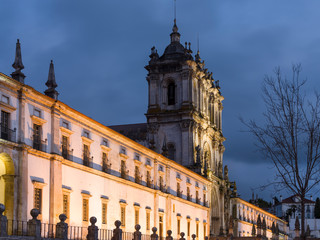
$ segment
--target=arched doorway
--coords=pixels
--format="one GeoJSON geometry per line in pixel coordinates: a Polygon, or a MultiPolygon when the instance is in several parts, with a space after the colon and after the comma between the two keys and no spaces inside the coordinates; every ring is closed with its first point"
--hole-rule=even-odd
{"type": "Polygon", "coordinates": [[[4,213],[7,217],[9,219],[13,219],[14,197],[14,179],[15,173],[13,161],[11,157],[6,153],[0,153],[0,203],[4,204],[6,209],[4,213]]]}

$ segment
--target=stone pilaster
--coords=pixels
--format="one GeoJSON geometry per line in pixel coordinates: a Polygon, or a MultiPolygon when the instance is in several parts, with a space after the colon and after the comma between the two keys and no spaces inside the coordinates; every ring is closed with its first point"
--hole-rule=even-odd
{"type": "Polygon", "coordinates": [[[53,156],[50,160],[50,202],[49,223],[51,224],[55,224],[59,222],[59,216],[62,212],[63,211],[62,204],[62,198],[63,200],[62,191],[62,164],[61,162],[63,158],[61,156],[57,155],[53,155],[53,156]]]}
{"type": "Polygon", "coordinates": [[[27,212],[28,206],[28,157],[27,146],[23,144],[19,149],[18,152],[18,168],[16,172],[17,191],[16,192],[17,196],[17,200],[16,215],[17,219],[24,221],[28,221],[28,214],[27,212]]]}
{"type": "Polygon", "coordinates": [[[59,129],[60,123],[60,112],[55,103],[52,107],[51,112],[51,153],[58,154],[60,155],[61,154],[60,147],[60,141],[61,143],[60,134],[60,127],[59,129]]]}

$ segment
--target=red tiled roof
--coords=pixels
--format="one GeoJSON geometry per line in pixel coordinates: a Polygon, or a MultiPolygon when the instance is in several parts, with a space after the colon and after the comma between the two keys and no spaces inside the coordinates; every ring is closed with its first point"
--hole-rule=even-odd
{"type": "MultiPolygon", "coordinates": [[[[294,201],[294,198],[299,196],[295,195],[293,195],[283,200],[281,203],[296,203],[298,202],[294,201]]],[[[305,203],[315,203],[314,201],[310,200],[305,198],[305,200],[304,198],[305,203]]]]}

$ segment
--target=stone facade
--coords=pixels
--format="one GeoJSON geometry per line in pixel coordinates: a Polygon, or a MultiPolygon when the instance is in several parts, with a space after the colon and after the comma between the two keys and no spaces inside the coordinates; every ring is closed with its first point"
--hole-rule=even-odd
{"type": "Polygon", "coordinates": [[[261,236],[269,239],[277,239],[284,240],[288,239],[288,229],[287,222],[268,212],[238,197],[231,198],[231,208],[232,214],[231,221],[232,234],[236,237],[257,237],[261,236]]]}
{"type": "Polygon", "coordinates": [[[212,224],[211,233],[216,235],[222,232],[226,234],[229,216],[229,200],[233,183],[229,182],[228,173],[223,173],[223,153],[225,149],[223,145],[225,139],[222,133],[222,105],[223,97],[220,91],[219,81],[215,81],[200,57],[199,51],[193,56],[190,43],[183,46],[180,42],[180,35],[175,20],[170,36],[171,42],[160,57],[154,46],[151,50],[150,61],[146,67],[148,87],[148,109],[146,114],[147,124],[133,124],[110,127],[134,140],[203,176],[212,182],[211,199],[215,199],[211,207],[211,220],[212,224]]]}

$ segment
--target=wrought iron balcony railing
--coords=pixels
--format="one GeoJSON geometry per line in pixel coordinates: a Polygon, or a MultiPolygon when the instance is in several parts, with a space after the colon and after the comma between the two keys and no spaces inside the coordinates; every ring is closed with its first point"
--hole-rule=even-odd
{"type": "Polygon", "coordinates": [[[40,151],[47,152],[47,139],[43,140],[33,137],[33,148],[40,151]]]}
{"type": "Polygon", "coordinates": [[[1,139],[7,140],[12,142],[16,142],[16,128],[13,130],[9,128],[2,123],[0,123],[1,133],[1,139]]]}

